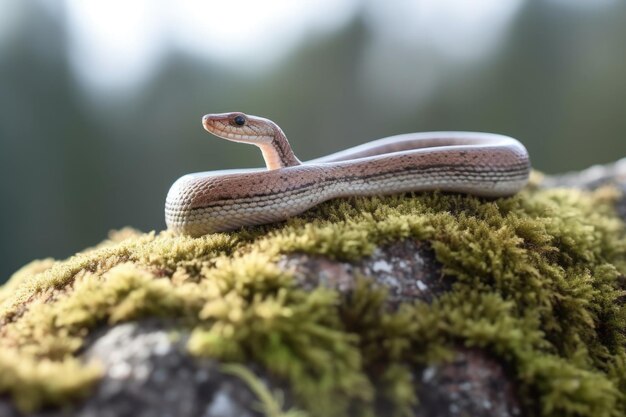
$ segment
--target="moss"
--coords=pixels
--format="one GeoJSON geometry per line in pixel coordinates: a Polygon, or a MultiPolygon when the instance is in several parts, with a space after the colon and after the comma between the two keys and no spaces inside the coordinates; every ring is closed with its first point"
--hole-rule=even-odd
{"type": "Polygon", "coordinates": [[[308,417],[308,413],[297,409],[291,409],[285,412],[282,411],[283,407],[283,395],[280,391],[272,393],[268,389],[252,372],[245,367],[239,364],[228,364],[221,367],[222,372],[236,376],[242,380],[259,399],[259,403],[256,408],[264,415],[268,417],[308,417]]]}
{"type": "MultiPolygon", "coordinates": [[[[41,261],[22,268],[0,291],[0,391],[10,394],[23,411],[63,403],[87,394],[100,373],[96,365],[82,364],[76,356],[87,335],[98,326],[152,316],[175,317],[192,332],[188,347],[192,354],[240,364],[255,362],[290,384],[298,407],[312,416],[367,415],[408,415],[417,401],[410,370],[450,359],[453,348],[461,345],[486,349],[511,369],[524,404],[531,414],[569,416],[618,416],[626,414],[626,310],[619,278],[626,270],[626,243],[623,226],[610,205],[615,194],[604,190],[592,193],[574,190],[541,190],[533,185],[516,197],[491,201],[465,196],[430,194],[376,198],[358,198],[329,202],[285,223],[205,236],[197,239],[174,236],[167,232],[143,234],[127,230],[65,261],[41,261]],[[446,274],[455,278],[454,288],[431,303],[405,303],[392,311],[385,302],[387,294],[364,276],[349,297],[323,287],[308,292],[296,286],[291,273],[278,268],[275,261],[284,253],[301,252],[354,261],[370,254],[376,246],[408,238],[429,241],[446,274]],[[48,377],[60,373],[72,376],[62,379],[48,377]]],[[[281,406],[264,391],[254,389],[268,415],[278,415],[281,406]]],[[[260,387],[249,375],[233,372],[250,384],[260,387]]],[[[283,415],[302,415],[298,410],[283,415]]]]}

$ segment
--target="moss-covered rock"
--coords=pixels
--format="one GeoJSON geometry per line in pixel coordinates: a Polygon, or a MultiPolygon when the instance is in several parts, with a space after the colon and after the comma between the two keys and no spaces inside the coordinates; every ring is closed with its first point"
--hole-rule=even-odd
{"type": "Polygon", "coordinates": [[[103,374],[102,364],[85,362],[81,350],[92,333],[104,327],[151,317],[173,320],[180,331],[190,335],[185,347],[191,355],[222,362],[256,392],[267,414],[280,415],[280,403],[246,367],[253,365],[282,383],[293,406],[289,415],[332,416],[415,415],[424,383],[414,372],[454,360],[456,352],[479,350],[503,366],[513,383],[524,414],[547,416],[622,416],[626,414],[626,313],[625,300],[626,244],[624,224],[616,214],[615,202],[621,197],[614,187],[588,191],[572,189],[541,189],[535,184],[515,197],[493,201],[464,196],[433,193],[380,198],[357,198],[329,202],[283,224],[208,235],[197,239],[174,236],[167,232],[142,234],[131,230],[114,233],[108,241],[64,261],[42,260],[23,267],[0,291],[0,390],[24,412],[82,401],[103,374]],[[355,266],[378,249],[402,241],[423,242],[441,265],[441,289],[426,298],[399,296],[386,280],[375,279],[375,267],[355,269],[350,286],[329,285],[328,280],[303,281],[289,259],[297,254],[355,266]]]}

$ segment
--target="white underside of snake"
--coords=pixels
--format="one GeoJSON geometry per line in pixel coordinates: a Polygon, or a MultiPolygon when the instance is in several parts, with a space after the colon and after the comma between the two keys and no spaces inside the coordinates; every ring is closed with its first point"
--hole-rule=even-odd
{"type": "Polygon", "coordinates": [[[523,145],[515,139],[497,134],[466,132],[432,132],[404,134],[377,140],[324,157],[303,163],[296,158],[282,130],[270,120],[241,113],[223,113],[203,116],[204,128],[219,137],[233,141],[253,144],[261,148],[268,169],[228,170],[188,174],[178,179],[171,187],[166,198],[165,215],[167,227],[177,233],[198,237],[208,233],[238,229],[243,226],[264,224],[285,220],[330,199],[351,196],[369,196],[433,190],[464,193],[487,197],[503,197],[515,194],[527,184],[530,168],[528,154],[523,145]]]}

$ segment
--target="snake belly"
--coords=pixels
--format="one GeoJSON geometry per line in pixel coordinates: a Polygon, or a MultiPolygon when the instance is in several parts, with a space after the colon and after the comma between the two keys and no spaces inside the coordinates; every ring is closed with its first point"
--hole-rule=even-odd
{"type": "Polygon", "coordinates": [[[499,135],[458,132],[434,132],[426,134],[407,135],[379,140],[300,165],[272,170],[236,170],[196,173],[183,176],[172,185],[166,198],[165,217],[168,228],[176,233],[197,237],[210,233],[233,230],[245,226],[278,222],[299,214],[327,200],[341,197],[382,195],[433,190],[464,193],[487,197],[504,197],[517,193],[528,181],[530,166],[527,150],[515,139],[499,135]]]}

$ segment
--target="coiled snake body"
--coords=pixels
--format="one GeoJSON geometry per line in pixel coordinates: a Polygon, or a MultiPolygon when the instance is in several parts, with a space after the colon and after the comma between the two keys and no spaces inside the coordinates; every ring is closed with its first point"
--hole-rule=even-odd
{"type": "Polygon", "coordinates": [[[233,141],[253,144],[261,148],[268,170],[257,169],[216,171],[188,174],[178,179],[171,187],[166,198],[165,215],[167,227],[175,232],[196,237],[212,232],[233,230],[242,226],[263,224],[285,220],[327,200],[339,197],[381,195],[416,191],[435,190],[465,193],[488,197],[500,197],[515,194],[527,183],[530,169],[528,154],[523,145],[513,138],[496,134],[465,132],[435,132],[404,134],[377,140],[302,164],[295,156],[282,130],[270,120],[241,113],[223,113],[203,116],[204,128],[219,137],[233,141]]]}

